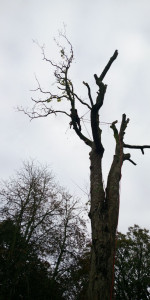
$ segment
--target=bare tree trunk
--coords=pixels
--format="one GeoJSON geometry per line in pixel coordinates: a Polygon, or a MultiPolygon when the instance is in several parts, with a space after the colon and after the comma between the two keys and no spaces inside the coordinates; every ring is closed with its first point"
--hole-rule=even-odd
{"type": "Polygon", "coordinates": [[[123,139],[127,125],[129,121],[124,113],[122,120],[119,133],[116,127],[116,121],[112,123],[111,127],[114,133],[116,144],[115,154],[113,160],[108,176],[106,191],[105,189],[104,191],[102,173],[102,160],[103,152],[97,150],[97,146],[93,146],[92,150],[90,154],[91,166],[91,210],[89,215],[91,219],[92,237],[91,264],[89,284],[88,295],[89,300],[110,300],[113,296],[113,276],[115,249],[117,227],[118,223],[119,207],[119,184],[121,176],[121,168],[124,160],[129,160],[133,163],[130,159],[130,154],[123,154],[123,148],[124,144],[123,139]]]}
{"type": "Polygon", "coordinates": [[[90,213],[92,232],[92,240],[91,263],[90,277],[89,284],[88,295],[88,299],[93,300],[105,300],[110,299],[113,277],[114,251],[115,253],[115,236],[117,224],[119,207],[117,198],[116,204],[117,202],[115,214],[113,217],[114,220],[111,219],[111,204],[109,209],[109,203],[112,199],[107,197],[105,193],[103,185],[102,170],[101,164],[102,158],[100,154],[94,149],[90,152],[91,168],[91,209],[90,213]],[[112,227],[114,227],[113,234],[112,231],[112,227]]]}

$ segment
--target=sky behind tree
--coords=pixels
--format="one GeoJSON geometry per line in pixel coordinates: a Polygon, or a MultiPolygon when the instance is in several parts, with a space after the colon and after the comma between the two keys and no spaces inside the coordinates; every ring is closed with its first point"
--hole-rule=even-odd
{"type": "MultiPolygon", "coordinates": [[[[103,162],[104,180],[105,183],[114,152],[115,143],[109,123],[118,119],[118,125],[124,112],[130,119],[124,140],[128,144],[150,144],[149,130],[150,126],[150,91],[149,87],[150,69],[150,23],[149,18],[150,4],[149,0],[105,0],[99,1],[43,0],[24,0],[0,1],[0,38],[1,42],[0,53],[0,96],[1,100],[0,121],[0,129],[1,143],[0,158],[1,164],[0,175],[1,179],[5,179],[14,174],[15,170],[21,167],[22,161],[32,158],[42,163],[47,163],[53,170],[61,184],[65,186],[73,193],[86,200],[86,188],[89,182],[89,148],[83,144],[69,127],[69,119],[52,116],[30,122],[28,118],[22,113],[17,112],[16,106],[31,106],[31,97],[36,97],[31,90],[37,88],[35,73],[42,87],[50,90],[56,88],[53,70],[42,59],[41,50],[34,41],[36,41],[41,45],[45,44],[45,50],[48,57],[57,61],[59,53],[57,46],[53,39],[55,37],[59,39],[58,32],[66,23],[66,33],[73,46],[75,59],[70,74],[78,94],[88,101],[87,90],[81,82],[85,81],[90,84],[93,95],[96,95],[97,88],[93,77],[95,73],[99,75],[117,48],[119,52],[119,56],[112,66],[104,81],[108,86],[104,104],[100,112],[101,127],[103,131],[103,143],[105,150],[103,162]]],[[[120,194],[120,207],[119,230],[124,231],[135,223],[142,227],[149,228],[150,195],[150,150],[145,150],[144,157],[139,150],[131,150],[131,157],[138,165],[134,166],[127,161],[123,165],[120,194]]],[[[84,129],[86,134],[90,134],[88,111],[81,108],[80,117],[86,113],[84,121],[80,124],[84,129]]]]}

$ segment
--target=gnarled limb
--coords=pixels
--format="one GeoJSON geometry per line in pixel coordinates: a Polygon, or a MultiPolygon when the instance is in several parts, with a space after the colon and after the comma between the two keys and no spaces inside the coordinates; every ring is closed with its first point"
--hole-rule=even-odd
{"type": "MultiPolygon", "coordinates": [[[[98,95],[96,99],[96,102],[93,106],[93,101],[91,102],[92,106],[91,113],[91,126],[93,137],[93,138],[97,151],[101,153],[101,157],[103,156],[104,150],[103,146],[101,142],[101,130],[99,126],[99,111],[103,104],[105,93],[106,93],[107,85],[105,85],[102,81],[104,78],[109,69],[113,62],[116,58],[118,54],[118,51],[116,50],[101,74],[99,78],[95,73],[94,75],[95,81],[99,88],[98,93],[98,95]]],[[[87,83],[84,83],[87,87],[90,92],[89,87],[87,83]]],[[[90,99],[90,96],[89,97],[90,99]]]]}

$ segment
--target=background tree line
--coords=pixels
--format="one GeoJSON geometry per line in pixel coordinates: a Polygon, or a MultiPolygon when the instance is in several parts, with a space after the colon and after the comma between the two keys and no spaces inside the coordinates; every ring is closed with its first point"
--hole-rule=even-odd
{"type": "MultiPolygon", "coordinates": [[[[80,200],[73,197],[63,188],[57,184],[53,175],[47,167],[37,166],[32,162],[26,162],[17,174],[17,176],[1,184],[0,195],[0,286],[0,299],[38,299],[49,299],[53,300],[62,299],[79,299],[84,300],[88,284],[88,279],[90,264],[90,253],[91,243],[86,226],[83,208],[80,200]]],[[[150,299],[149,289],[150,283],[150,255],[149,257],[150,244],[149,231],[145,229],[141,229],[137,224],[133,227],[130,227],[126,235],[118,233],[117,241],[115,266],[114,289],[115,299],[150,299]]]]}

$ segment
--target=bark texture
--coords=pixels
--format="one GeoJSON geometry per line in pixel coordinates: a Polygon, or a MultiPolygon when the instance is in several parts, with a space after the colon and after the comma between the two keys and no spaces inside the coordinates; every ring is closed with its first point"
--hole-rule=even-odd
{"type": "Polygon", "coordinates": [[[129,121],[124,113],[122,120],[120,131],[117,130],[116,125],[117,121],[113,122],[111,126],[116,142],[116,146],[114,158],[108,175],[107,185],[106,190],[104,190],[102,174],[102,154],[94,145],[90,154],[91,166],[91,209],[90,213],[92,233],[92,240],[91,263],[90,277],[88,295],[88,300],[104,300],[113,299],[113,276],[115,249],[117,225],[118,224],[119,206],[119,184],[121,176],[121,169],[123,161],[130,158],[130,154],[123,154],[123,139],[127,125],[129,121]]]}
{"type": "Polygon", "coordinates": [[[99,153],[93,148],[90,154],[91,166],[91,209],[90,213],[92,233],[91,265],[91,266],[88,295],[88,299],[93,300],[99,300],[110,299],[112,291],[113,281],[113,267],[114,263],[116,228],[117,228],[119,209],[119,189],[120,167],[120,163],[117,157],[115,155],[112,167],[113,176],[111,176],[111,172],[109,177],[106,191],[104,190],[103,183],[101,163],[101,157],[99,153]]]}
{"type": "Polygon", "coordinates": [[[105,200],[105,193],[103,185],[102,173],[101,164],[101,157],[99,153],[93,148],[90,154],[91,166],[91,209],[90,213],[92,232],[92,241],[91,262],[91,266],[89,286],[88,297],[90,299],[96,300],[97,299],[107,299],[108,291],[105,286],[110,286],[109,272],[108,267],[108,261],[110,257],[110,236],[109,225],[106,221],[108,218],[107,204],[105,200]]]}

